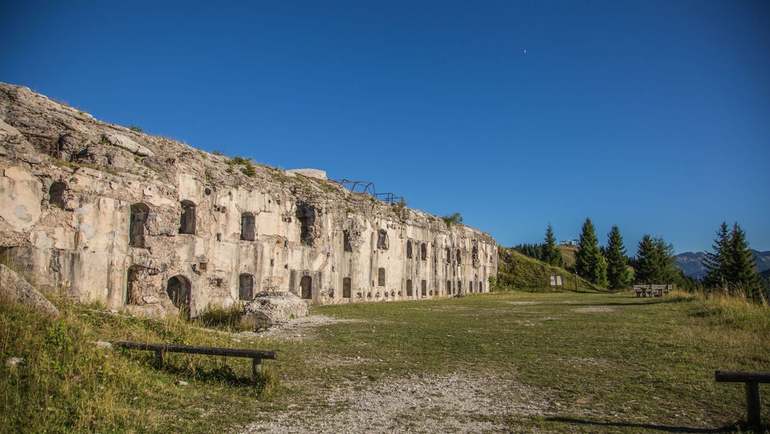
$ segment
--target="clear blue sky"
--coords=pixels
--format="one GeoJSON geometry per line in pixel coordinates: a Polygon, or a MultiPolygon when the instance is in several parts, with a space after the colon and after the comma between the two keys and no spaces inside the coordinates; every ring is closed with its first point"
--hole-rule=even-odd
{"type": "Polygon", "coordinates": [[[409,2],[267,2],[247,6],[229,2],[53,2],[0,0],[0,81],[24,85],[112,122],[139,126],[151,133],[172,137],[207,150],[248,157],[283,168],[314,167],[326,169],[331,177],[374,181],[378,191],[391,191],[406,197],[409,205],[439,214],[461,211],[467,223],[491,233],[503,245],[541,240],[547,222],[553,223],[558,239],[575,238],[584,217],[593,217],[604,243],[610,224],[620,224],[630,254],[643,232],[664,236],[679,251],[707,248],[720,221],[740,221],[756,249],[770,248],[770,2],[727,1],[409,2]]]}

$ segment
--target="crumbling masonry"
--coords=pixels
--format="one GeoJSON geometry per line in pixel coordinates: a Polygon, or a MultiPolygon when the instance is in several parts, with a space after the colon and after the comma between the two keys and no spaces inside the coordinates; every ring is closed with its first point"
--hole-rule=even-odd
{"type": "Polygon", "coordinates": [[[288,291],[317,304],[422,299],[489,290],[489,281],[497,272],[496,244],[489,235],[463,225],[448,226],[443,220],[419,211],[378,201],[366,194],[353,193],[328,180],[318,171],[285,171],[205,152],[172,140],[97,121],[91,115],[53,101],[26,88],[0,83],[0,262],[9,264],[40,288],[59,291],[82,301],[101,301],[109,307],[147,315],[161,315],[182,310],[193,316],[211,304],[224,305],[253,298],[257,293],[288,291]]]}

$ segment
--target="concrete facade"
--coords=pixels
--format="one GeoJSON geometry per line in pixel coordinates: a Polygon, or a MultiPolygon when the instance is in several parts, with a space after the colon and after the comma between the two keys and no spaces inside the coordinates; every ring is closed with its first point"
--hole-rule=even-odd
{"type": "Polygon", "coordinates": [[[292,292],[316,304],[423,299],[472,292],[489,292],[489,279],[497,274],[497,243],[488,235],[464,225],[448,225],[440,218],[398,205],[390,205],[363,194],[352,193],[332,181],[211,154],[171,140],[100,122],[87,114],[55,102],[22,87],[0,84],[0,260],[12,265],[36,286],[63,292],[81,301],[100,301],[112,308],[156,316],[182,308],[194,315],[212,304],[227,306],[261,292],[292,292]]]}

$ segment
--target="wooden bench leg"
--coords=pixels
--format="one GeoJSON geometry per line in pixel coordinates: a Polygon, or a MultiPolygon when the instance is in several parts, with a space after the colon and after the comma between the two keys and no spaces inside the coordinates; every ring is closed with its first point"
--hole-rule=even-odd
{"type": "Polygon", "coordinates": [[[759,384],[756,382],[745,382],[747,405],[747,421],[750,426],[759,432],[761,422],[760,415],[760,405],[759,384]]]}
{"type": "Polygon", "coordinates": [[[255,382],[261,374],[261,358],[256,357],[252,359],[252,378],[255,382]]]}
{"type": "Polygon", "coordinates": [[[163,350],[156,350],[155,353],[155,363],[157,368],[162,368],[163,366],[163,350]]]}

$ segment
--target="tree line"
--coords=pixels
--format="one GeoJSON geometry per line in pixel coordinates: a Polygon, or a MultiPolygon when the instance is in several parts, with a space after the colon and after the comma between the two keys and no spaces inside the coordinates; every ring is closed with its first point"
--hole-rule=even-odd
{"type": "MultiPolygon", "coordinates": [[[[616,290],[625,288],[634,283],[676,284],[685,289],[711,289],[718,288],[729,294],[740,294],[758,301],[767,298],[767,285],[760,277],[744,231],[736,222],[731,229],[725,222],[721,224],[712,248],[703,261],[708,273],[701,282],[685,276],[675,263],[673,246],[662,238],[646,234],[638,243],[635,256],[628,257],[619,227],[615,224],[608,233],[606,246],[600,246],[594,223],[587,217],[582,226],[575,256],[575,264],[568,269],[597,286],[616,290]]],[[[543,244],[521,244],[514,247],[517,251],[555,266],[564,266],[565,262],[554,235],[553,226],[548,224],[543,244]]]]}

